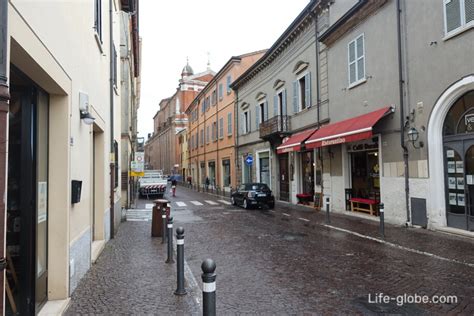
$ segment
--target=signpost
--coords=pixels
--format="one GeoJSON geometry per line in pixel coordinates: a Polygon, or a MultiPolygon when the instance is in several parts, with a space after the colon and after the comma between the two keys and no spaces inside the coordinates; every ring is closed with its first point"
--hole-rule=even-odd
{"type": "Polygon", "coordinates": [[[143,153],[139,152],[140,153],[136,153],[136,155],[135,160],[131,162],[131,167],[130,176],[144,177],[144,157],[143,153]]]}
{"type": "Polygon", "coordinates": [[[248,154],[245,160],[246,164],[250,166],[253,164],[253,158],[251,154],[248,154]]]}

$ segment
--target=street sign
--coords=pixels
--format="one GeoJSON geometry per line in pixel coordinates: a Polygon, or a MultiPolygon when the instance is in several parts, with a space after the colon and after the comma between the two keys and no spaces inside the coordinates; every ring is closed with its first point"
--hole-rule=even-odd
{"type": "Polygon", "coordinates": [[[245,161],[247,165],[252,165],[253,163],[253,159],[252,155],[248,154],[245,160],[245,161]]]}
{"type": "Polygon", "coordinates": [[[138,172],[130,171],[130,176],[133,177],[142,177],[144,176],[144,172],[138,172]]]}

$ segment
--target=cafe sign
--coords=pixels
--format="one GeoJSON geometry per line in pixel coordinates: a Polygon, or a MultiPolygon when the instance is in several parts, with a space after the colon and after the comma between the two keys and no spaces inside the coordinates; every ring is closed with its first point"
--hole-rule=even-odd
{"type": "Polygon", "coordinates": [[[466,116],[465,114],[465,119],[466,131],[472,132],[474,129],[474,114],[467,114],[466,116]]]}

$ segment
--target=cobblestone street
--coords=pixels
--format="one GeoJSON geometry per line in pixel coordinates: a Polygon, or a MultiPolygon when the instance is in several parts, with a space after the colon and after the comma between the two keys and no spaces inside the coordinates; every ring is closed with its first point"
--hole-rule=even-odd
{"type": "MultiPolygon", "coordinates": [[[[184,315],[201,313],[201,263],[206,258],[213,258],[217,265],[217,312],[222,315],[245,314],[366,314],[389,313],[416,314],[453,314],[472,315],[474,311],[474,266],[472,240],[424,230],[399,228],[387,224],[387,244],[376,239],[377,223],[341,215],[332,216],[332,227],[324,226],[324,214],[276,206],[275,211],[247,210],[229,205],[225,199],[179,187],[177,197],[171,199],[175,228],[182,225],[185,229],[185,259],[190,273],[186,274],[186,284],[189,294],[183,297],[173,295],[176,285],[176,267],[165,263],[166,249],[159,238],[150,238],[150,223],[145,216],[141,220],[123,222],[115,239],[108,243],[104,251],[73,294],[68,314],[129,314],[184,315]],[[458,303],[446,304],[405,304],[399,307],[394,300],[387,304],[369,303],[369,294],[374,298],[379,292],[394,297],[401,295],[455,295],[458,303]]],[[[146,210],[151,201],[141,201],[138,208],[149,214],[146,210]]]]}

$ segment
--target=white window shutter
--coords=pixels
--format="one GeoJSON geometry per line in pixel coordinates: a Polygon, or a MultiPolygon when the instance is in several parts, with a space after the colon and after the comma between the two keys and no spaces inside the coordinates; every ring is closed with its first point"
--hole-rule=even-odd
{"type": "Polygon", "coordinates": [[[286,89],[284,89],[282,93],[282,111],[281,115],[287,115],[287,100],[286,102],[287,96],[286,89]]]}
{"type": "Polygon", "coordinates": [[[276,95],[274,96],[273,105],[273,116],[277,116],[278,114],[278,95],[276,95]]]}
{"type": "Polygon", "coordinates": [[[298,111],[298,83],[299,82],[295,81],[293,83],[293,113],[297,113],[298,111]]]}
{"type": "Polygon", "coordinates": [[[269,120],[268,119],[269,114],[268,111],[268,101],[265,101],[264,106],[264,114],[263,121],[269,120]]]}
{"type": "Polygon", "coordinates": [[[305,96],[306,108],[308,108],[312,106],[311,97],[311,74],[309,71],[305,76],[305,96]]]}

